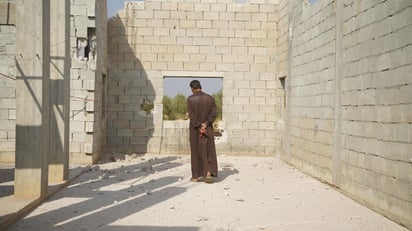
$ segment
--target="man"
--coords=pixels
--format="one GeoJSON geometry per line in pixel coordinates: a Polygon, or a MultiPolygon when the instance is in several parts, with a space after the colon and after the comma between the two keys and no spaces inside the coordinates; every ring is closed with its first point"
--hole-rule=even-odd
{"type": "Polygon", "coordinates": [[[213,183],[214,179],[218,174],[217,160],[213,128],[212,124],[217,116],[217,108],[213,97],[203,92],[199,80],[194,80],[189,83],[193,94],[187,98],[187,104],[190,121],[190,139],[191,159],[192,181],[198,182],[200,177],[203,177],[206,183],[213,183]]]}

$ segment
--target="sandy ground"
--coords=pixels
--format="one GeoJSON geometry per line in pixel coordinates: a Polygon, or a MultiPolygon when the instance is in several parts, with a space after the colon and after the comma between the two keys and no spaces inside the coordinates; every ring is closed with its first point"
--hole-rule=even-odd
{"type": "Polygon", "coordinates": [[[407,229],[368,209],[341,194],[329,186],[303,174],[273,157],[234,157],[218,156],[220,175],[213,184],[190,182],[190,156],[165,156],[145,155],[143,156],[130,156],[125,160],[92,166],[69,186],[51,197],[28,215],[13,225],[9,230],[75,230],[82,231],[89,230],[134,231],[138,230],[149,231],[198,231],[215,230],[219,231],[274,230],[290,231],[295,230],[320,231],[324,230],[361,231],[406,231],[407,229]]]}

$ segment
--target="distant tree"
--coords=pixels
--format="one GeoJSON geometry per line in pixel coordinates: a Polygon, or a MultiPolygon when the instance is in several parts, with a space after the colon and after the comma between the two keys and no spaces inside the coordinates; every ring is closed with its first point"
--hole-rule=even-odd
{"type": "Polygon", "coordinates": [[[177,119],[184,119],[186,118],[187,108],[186,101],[186,97],[182,94],[179,93],[174,97],[173,102],[173,107],[174,111],[176,114],[177,119]]]}
{"type": "MultiPolygon", "coordinates": [[[[187,99],[183,94],[179,93],[173,98],[168,97],[170,96],[164,96],[163,101],[162,99],[163,107],[163,119],[166,120],[179,120],[183,119],[184,120],[188,119],[187,103],[187,99]]],[[[222,93],[221,89],[218,93],[212,94],[212,96],[215,100],[218,112],[218,115],[213,126],[216,127],[218,123],[222,118],[222,93]]]]}
{"type": "Polygon", "coordinates": [[[221,120],[222,118],[222,91],[221,89],[218,93],[212,94],[213,97],[215,101],[218,113],[218,115],[216,119],[217,120],[221,120]]]}
{"type": "Polygon", "coordinates": [[[163,101],[162,99],[163,107],[163,119],[166,120],[174,120],[173,115],[173,100],[168,96],[164,96],[163,101]]]}

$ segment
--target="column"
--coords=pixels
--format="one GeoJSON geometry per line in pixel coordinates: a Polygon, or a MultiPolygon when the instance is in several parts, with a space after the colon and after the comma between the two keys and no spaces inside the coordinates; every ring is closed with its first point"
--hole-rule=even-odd
{"type": "Polygon", "coordinates": [[[69,96],[70,78],[70,49],[69,45],[70,37],[70,1],[64,0],[52,0],[50,3],[50,18],[53,23],[50,24],[50,98],[51,102],[50,119],[50,145],[49,168],[49,182],[58,182],[67,180],[68,176],[69,162],[69,104],[70,100],[69,96]]]}
{"type": "Polygon", "coordinates": [[[48,93],[49,83],[50,61],[49,40],[49,26],[50,22],[49,13],[49,0],[41,0],[37,1],[29,0],[18,0],[16,3],[16,24],[17,30],[16,55],[16,71],[17,75],[16,86],[16,155],[15,184],[14,193],[16,197],[43,197],[47,195],[48,177],[49,116],[50,102],[50,98],[48,93]]]}
{"type": "Polygon", "coordinates": [[[342,113],[341,99],[342,71],[342,51],[343,29],[343,13],[344,5],[343,1],[335,1],[336,7],[336,45],[335,68],[335,96],[334,125],[334,146],[332,159],[333,163],[333,171],[332,169],[333,177],[333,184],[339,187],[341,183],[341,161],[342,137],[341,133],[342,113]]]}

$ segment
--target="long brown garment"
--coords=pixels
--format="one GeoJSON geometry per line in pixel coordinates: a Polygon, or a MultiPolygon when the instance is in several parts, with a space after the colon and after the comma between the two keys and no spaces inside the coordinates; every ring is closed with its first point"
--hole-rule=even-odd
{"type": "Polygon", "coordinates": [[[212,124],[217,115],[217,108],[213,97],[201,91],[199,91],[188,97],[187,102],[188,110],[190,121],[190,137],[191,159],[191,163],[192,177],[196,178],[204,176],[209,172],[216,177],[218,174],[217,158],[212,124]],[[199,134],[198,129],[203,122],[207,122],[207,135],[205,136],[199,134]]]}

